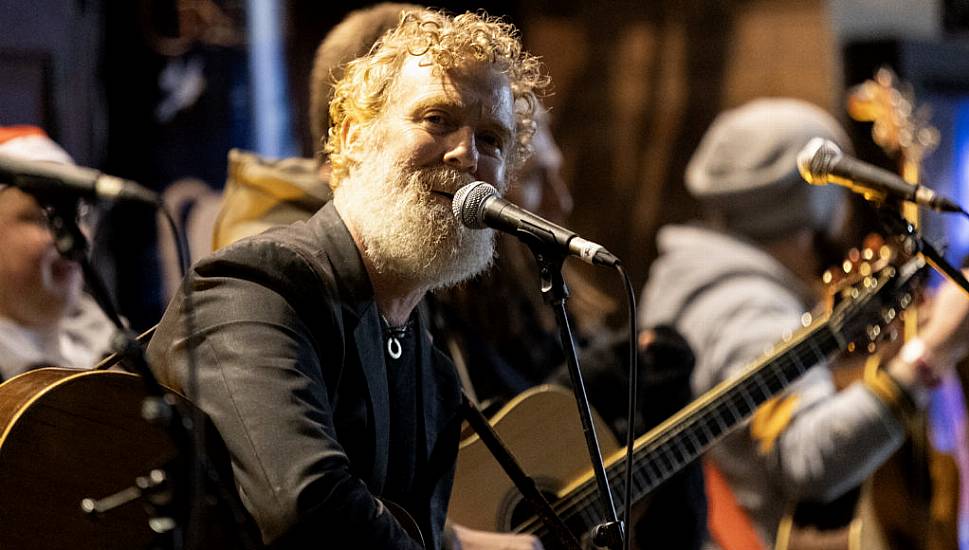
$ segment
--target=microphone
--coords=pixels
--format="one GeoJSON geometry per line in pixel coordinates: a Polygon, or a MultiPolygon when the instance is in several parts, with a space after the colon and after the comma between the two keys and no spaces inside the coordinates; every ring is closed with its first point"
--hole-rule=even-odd
{"type": "Polygon", "coordinates": [[[27,160],[0,153],[0,182],[13,185],[28,193],[48,197],[66,196],[99,200],[137,202],[157,207],[160,203],[160,198],[156,193],[132,181],[106,175],[97,170],[72,165],[41,161],[27,160]]]}
{"type": "Polygon", "coordinates": [[[462,187],[454,194],[452,201],[452,211],[461,224],[472,229],[482,229],[488,227],[511,234],[527,242],[537,242],[566,254],[574,256],[592,265],[603,265],[615,267],[621,263],[619,259],[599,244],[581,238],[576,233],[551,222],[500,197],[496,189],[490,184],[477,180],[462,187]]]}
{"type": "Polygon", "coordinates": [[[812,185],[824,185],[830,183],[846,187],[854,192],[863,194],[867,200],[882,201],[892,198],[908,201],[942,212],[962,212],[962,208],[954,202],[924,186],[907,182],[897,175],[891,172],[845,155],[834,142],[816,136],[797,155],[797,167],[803,179],[812,185]]]}

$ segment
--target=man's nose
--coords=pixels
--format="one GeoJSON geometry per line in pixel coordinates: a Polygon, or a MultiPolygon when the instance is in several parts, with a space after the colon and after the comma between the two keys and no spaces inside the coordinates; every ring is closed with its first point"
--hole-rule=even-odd
{"type": "Polygon", "coordinates": [[[444,156],[444,162],[447,166],[472,174],[476,174],[479,157],[479,153],[477,149],[475,137],[473,129],[468,127],[464,127],[455,131],[452,136],[452,139],[444,156]]]}

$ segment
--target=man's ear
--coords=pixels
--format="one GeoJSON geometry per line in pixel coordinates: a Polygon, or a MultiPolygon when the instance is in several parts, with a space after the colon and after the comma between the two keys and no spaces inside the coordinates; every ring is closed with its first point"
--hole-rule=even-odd
{"type": "Polygon", "coordinates": [[[342,142],[344,152],[344,156],[354,163],[359,162],[359,157],[362,150],[362,128],[360,123],[353,119],[347,118],[342,123],[340,129],[340,138],[342,142]]]}

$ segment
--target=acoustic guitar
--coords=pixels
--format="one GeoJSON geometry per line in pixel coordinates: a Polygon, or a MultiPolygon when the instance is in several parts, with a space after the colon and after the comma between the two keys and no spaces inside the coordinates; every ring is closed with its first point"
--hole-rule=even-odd
{"type": "MultiPolygon", "coordinates": [[[[190,534],[171,526],[186,527],[188,510],[183,492],[184,460],[167,429],[145,421],[141,412],[147,392],[141,377],[121,371],[45,368],[27,372],[0,384],[0,550],[125,550],[170,547],[171,539],[190,534]],[[95,501],[113,495],[123,504],[102,513],[82,510],[82,500],[95,501]],[[167,477],[155,490],[149,490],[150,479],[164,471],[167,477]]],[[[205,497],[196,502],[190,536],[196,547],[211,549],[260,547],[252,523],[238,501],[225,501],[235,496],[227,455],[214,427],[205,430],[207,457],[214,467],[206,470],[205,497]]]]}
{"type": "MultiPolygon", "coordinates": [[[[839,302],[829,314],[820,315],[795,334],[787,338],[763,358],[717,386],[635,441],[632,477],[634,502],[640,501],[754,413],[761,404],[780,393],[809,369],[840,350],[868,347],[913,299],[910,288],[925,269],[923,260],[916,258],[897,268],[889,266],[842,290],[839,302]]],[[[529,391],[507,405],[492,419],[497,431],[573,533],[581,537],[602,521],[596,483],[584,446],[574,401],[565,390],[542,387],[529,391]]],[[[462,441],[448,518],[471,528],[535,534],[547,548],[558,548],[557,540],[527,506],[516,489],[475,435],[462,441]]],[[[607,456],[604,461],[614,499],[621,503],[625,472],[624,452],[613,442],[599,442],[607,456]]]]}
{"type": "MultiPolygon", "coordinates": [[[[0,384],[0,550],[129,550],[173,547],[170,538],[187,535],[166,531],[173,521],[184,530],[191,529],[193,548],[218,549],[263,548],[254,523],[236,496],[227,452],[217,430],[208,422],[206,429],[206,458],[212,468],[206,470],[206,494],[196,505],[189,527],[187,497],[175,501],[167,510],[157,505],[179,495],[178,477],[187,473],[174,467],[180,458],[169,431],[145,420],[141,412],[148,393],[141,377],[121,371],[44,368],[27,372],[0,384]],[[111,495],[129,501],[101,514],[83,511],[82,501],[103,499],[111,495]],[[136,487],[149,481],[153,471],[176,476],[150,495],[136,487]]],[[[384,499],[383,504],[417,543],[425,544],[417,522],[401,507],[384,499]]],[[[175,396],[184,412],[192,407],[188,401],[175,396]]]]}
{"type": "Polygon", "coordinates": [[[146,475],[153,469],[162,467],[176,456],[174,445],[164,431],[142,419],[141,408],[145,393],[139,378],[130,374],[112,371],[83,371],[48,368],[28,372],[0,384],[0,549],[125,549],[148,548],[156,536],[149,526],[149,513],[138,503],[128,504],[99,517],[82,512],[81,503],[84,498],[102,498],[133,485],[137,477],[146,475]]]}

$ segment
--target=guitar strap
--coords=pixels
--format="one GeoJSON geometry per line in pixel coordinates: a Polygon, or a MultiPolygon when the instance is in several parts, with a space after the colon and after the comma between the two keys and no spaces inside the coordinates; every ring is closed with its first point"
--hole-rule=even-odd
{"type": "Polygon", "coordinates": [[[581,550],[581,545],[579,541],[555,512],[545,497],[538,489],[533,479],[526,474],[510,451],[500,438],[479,408],[472,402],[463,389],[461,393],[462,400],[463,415],[484,443],[511,480],[550,530],[554,532],[568,550],[581,550]]]}

